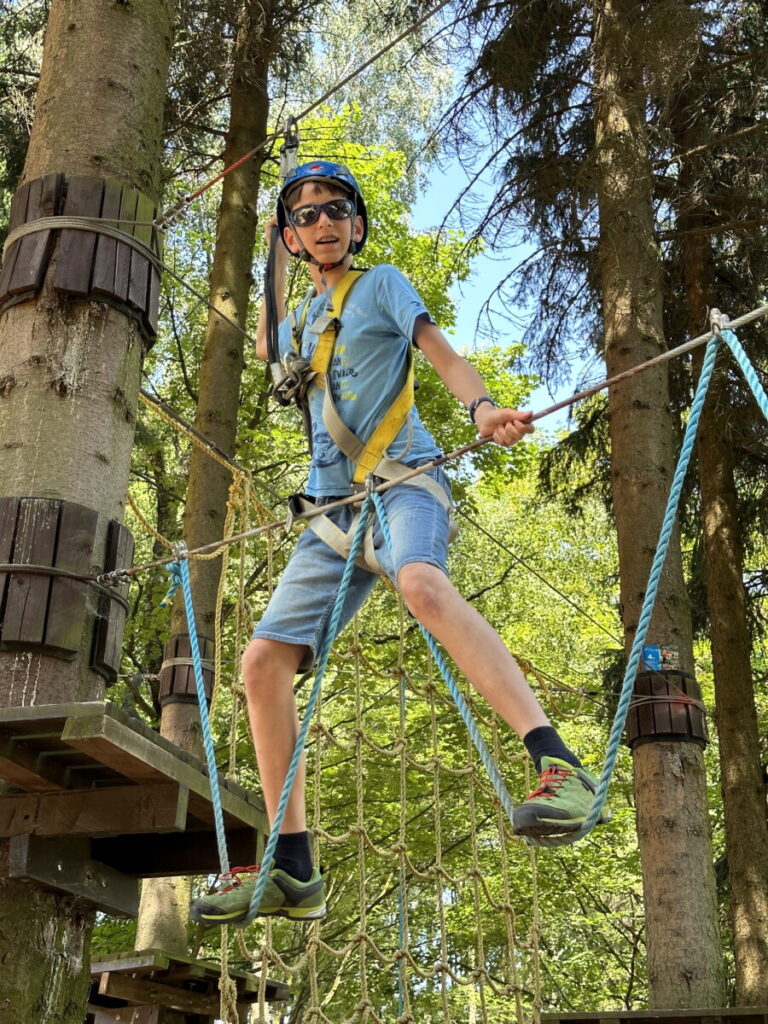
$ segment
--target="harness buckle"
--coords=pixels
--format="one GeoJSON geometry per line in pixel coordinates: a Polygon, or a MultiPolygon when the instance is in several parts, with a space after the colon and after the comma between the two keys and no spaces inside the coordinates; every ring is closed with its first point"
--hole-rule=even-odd
{"type": "Polygon", "coordinates": [[[313,321],[312,325],[307,328],[310,333],[318,335],[322,335],[326,330],[331,329],[337,336],[342,325],[339,318],[328,313],[322,313],[313,321]]]}
{"type": "Polygon", "coordinates": [[[306,503],[315,504],[314,500],[307,494],[299,492],[291,494],[286,498],[287,513],[284,525],[286,533],[290,533],[297,517],[302,516],[306,510],[304,506],[306,503]]]}

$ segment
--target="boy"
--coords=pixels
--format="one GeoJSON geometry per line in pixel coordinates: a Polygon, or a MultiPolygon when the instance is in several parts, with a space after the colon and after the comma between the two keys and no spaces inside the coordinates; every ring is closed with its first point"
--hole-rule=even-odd
{"type": "MultiPolygon", "coordinates": [[[[311,420],[313,454],[307,491],[319,506],[354,492],[361,472],[355,460],[367,446],[400,401],[404,405],[386,437],[386,450],[372,455],[375,475],[390,478],[441,455],[409,398],[411,346],[416,345],[457,399],[465,405],[480,434],[508,447],[533,431],[529,414],[495,406],[477,372],[451,347],[404,276],[392,266],[379,265],[355,279],[342,310],[328,308],[366,239],[369,219],[359,186],[346,167],[323,160],[298,166],[287,178],[279,198],[277,219],[285,249],[280,248],[275,269],[278,297],[283,294],[288,254],[307,260],[315,289],[291,319],[279,304],[279,348],[284,367],[302,363],[311,420]],[[323,371],[310,362],[324,343],[327,350],[323,371]],[[329,324],[336,334],[328,341],[329,324]]],[[[514,825],[517,834],[552,834],[576,830],[590,812],[597,783],[552,728],[517,665],[494,628],[457,592],[446,573],[450,502],[448,485],[441,468],[434,468],[418,486],[404,482],[383,492],[394,547],[390,555],[376,529],[372,569],[355,567],[345,602],[341,627],[358,611],[380,574],[385,572],[398,588],[411,614],[439,640],[459,669],[524,742],[540,774],[540,786],[515,810],[514,825]]],[[[298,720],[293,690],[294,676],[314,664],[346,561],[313,524],[302,535],[242,659],[251,728],[268,816],[273,821],[296,740],[298,720]]],[[[259,913],[308,920],[325,915],[323,878],[313,865],[305,817],[303,768],[295,778],[259,913]]],[[[234,923],[245,918],[256,882],[255,867],[248,882],[240,880],[192,904],[192,919],[210,924],[234,923]]],[[[355,510],[349,504],[326,513],[339,536],[349,532],[355,510]]],[[[257,356],[270,359],[264,315],[257,332],[257,356]]]]}

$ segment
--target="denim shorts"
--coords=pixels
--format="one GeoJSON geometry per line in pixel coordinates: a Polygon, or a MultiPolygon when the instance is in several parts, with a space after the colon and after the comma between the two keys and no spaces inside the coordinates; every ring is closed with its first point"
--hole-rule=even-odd
{"type": "MultiPolygon", "coordinates": [[[[302,660],[299,671],[305,671],[314,664],[333,610],[345,563],[341,556],[323,541],[309,528],[305,528],[301,535],[253,636],[307,647],[309,651],[302,660]]],[[[373,515],[375,553],[384,573],[396,584],[399,570],[410,562],[428,563],[447,573],[449,514],[444,505],[423,487],[401,483],[380,494],[387,514],[393,549],[388,550],[374,509],[373,515]]],[[[349,583],[339,624],[339,633],[362,606],[372,590],[378,577],[365,569],[355,566],[349,583]]],[[[360,504],[337,507],[325,514],[346,533],[360,504]]],[[[441,467],[427,471],[445,490],[450,498],[450,486],[441,467]]],[[[317,499],[317,505],[331,503],[335,498],[317,499]]]]}

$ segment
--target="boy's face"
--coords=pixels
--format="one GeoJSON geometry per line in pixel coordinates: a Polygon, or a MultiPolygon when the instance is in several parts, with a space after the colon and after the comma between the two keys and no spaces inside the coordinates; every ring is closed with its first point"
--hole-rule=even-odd
{"type": "MultiPolygon", "coordinates": [[[[300,227],[291,223],[284,230],[284,239],[289,249],[296,254],[303,248],[321,264],[328,265],[340,262],[347,254],[352,240],[358,242],[362,239],[364,230],[362,217],[358,215],[338,220],[331,217],[325,209],[319,209],[317,220],[311,225],[300,227]]],[[[288,198],[288,206],[291,214],[300,207],[313,206],[318,207],[335,199],[349,199],[349,192],[321,182],[310,181],[304,184],[288,198]]]]}

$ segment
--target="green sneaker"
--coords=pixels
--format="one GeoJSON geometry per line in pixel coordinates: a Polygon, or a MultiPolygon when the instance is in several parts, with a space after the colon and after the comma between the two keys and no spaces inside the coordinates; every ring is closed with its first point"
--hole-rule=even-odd
{"type": "MultiPolygon", "coordinates": [[[[258,916],[280,916],[298,920],[311,920],[323,918],[326,913],[323,876],[316,867],[306,883],[297,880],[279,868],[274,868],[269,872],[258,916]]],[[[230,883],[217,892],[193,901],[190,910],[190,919],[204,924],[219,925],[242,922],[248,914],[258,877],[259,865],[233,868],[227,875],[220,876],[222,881],[230,883]],[[239,875],[249,875],[248,880],[241,880],[239,875]]]]}
{"type": "MultiPolygon", "coordinates": [[[[576,768],[560,758],[544,756],[542,760],[538,787],[513,812],[513,829],[515,834],[541,836],[562,834],[576,831],[587,818],[592,808],[597,787],[597,779],[583,767],[576,768]]],[[[612,813],[604,804],[598,824],[611,821],[612,813]]]]}

